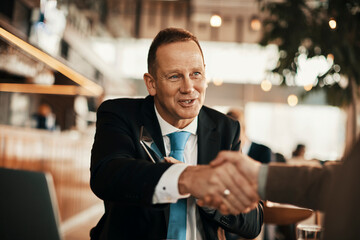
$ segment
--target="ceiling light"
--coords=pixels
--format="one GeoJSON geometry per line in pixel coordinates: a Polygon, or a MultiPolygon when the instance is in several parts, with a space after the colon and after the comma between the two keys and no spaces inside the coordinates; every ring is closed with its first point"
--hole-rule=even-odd
{"type": "Polygon", "coordinates": [[[329,25],[331,29],[336,29],[337,25],[337,23],[335,19],[333,18],[332,17],[329,21],[329,25]]]}
{"type": "Polygon", "coordinates": [[[309,85],[304,85],[304,90],[309,91],[313,88],[313,84],[307,84],[309,85]]]}
{"type": "Polygon", "coordinates": [[[259,31],[261,28],[261,21],[256,17],[255,17],[251,19],[250,26],[253,31],[259,31]]]}
{"type": "Polygon", "coordinates": [[[298,97],[296,95],[292,94],[288,96],[287,101],[289,106],[293,107],[297,105],[298,101],[298,97]]]}
{"type": "Polygon", "coordinates": [[[210,19],[210,23],[211,27],[220,27],[222,23],[222,18],[218,15],[212,15],[210,19]]]}
{"type": "Polygon", "coordinates": [[[221,86],[223,83],[223,79],[219,78],[214,78],[213,81],[214,85],[217,86],[221,86]]]}
{"type": "Polygon", "coordinates": [[[268,80],[263,80],[261,83],[261,89],[266,92],[270,91],[272,87],[272,83],[268,80]]]}

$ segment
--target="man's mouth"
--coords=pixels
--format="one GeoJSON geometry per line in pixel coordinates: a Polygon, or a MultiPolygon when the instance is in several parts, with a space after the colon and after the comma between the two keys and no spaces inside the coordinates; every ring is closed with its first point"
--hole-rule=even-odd
{"type": "Polygon", "coordinates": [[[185,107],[191,106],[195,103],[195,99],[188,99],[186,100],[181,100],[179,101],[180,105],[181,105],[185,107]]]}

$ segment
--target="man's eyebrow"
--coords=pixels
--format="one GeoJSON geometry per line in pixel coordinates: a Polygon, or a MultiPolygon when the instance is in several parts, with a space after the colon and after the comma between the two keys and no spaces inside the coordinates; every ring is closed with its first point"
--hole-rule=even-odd
{"type": "Polygon", "coordinates": [[[178,69],[174,69],[172,70],[168,70],[162,74],[166,76],[168,75],[175,74],[181,74],[181,70],[180,72],[178,69]]]}
{"type": "MultiPolygon", "coordinates": [[[[164,73],[163,75],[167,75],[175,73],[182,74],[182,70],[177,68],[173,68],[175,69],[166,69],[165,68],[164,73]]],[[[203,71],[206,69],[202,66],[195,66],[191,67],[190,71],[203,71]]]]}
{"type": "Polygon", "coordinates": [[[196,67],[194,67],[193,66],[192,71],[203,71],[206,69],[204,67],[200,66],[196,67]]]}

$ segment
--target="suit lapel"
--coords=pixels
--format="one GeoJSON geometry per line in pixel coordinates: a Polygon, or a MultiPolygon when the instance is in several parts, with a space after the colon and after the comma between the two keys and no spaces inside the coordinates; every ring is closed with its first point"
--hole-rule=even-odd
{"type": "MultiPolygon", "coordinates": [[[[141,110],[142,114],[142,118],[143,124],[144,127],[155,143],[163,156],[165,156],[165,150],[161,129],[158,120],[155,113],[153,97],[149,96],[148,95],[145,99],[144,103],[141,110]]],[[[168,207],[163,210],[166,224],[166,231],[167,231],[169,219],[170,207],[168,207]]]]}
{"type": "Polygon", "coordinates": [[[159,149],[163,157],[164,155],[165,157],[165,151],[163,139],[161,131],[160,126],[157,119],[154,107],[153,97],[149,96],[147,97],[146,97],[143,105],[141,110],[142,114],[143,125],[146,130],[150,135],[153,140],[159,149]]]}
{"type": "Polygon", "coordinates": [[[208,115],[202,108],[199,114],[198,121],[198,128],[197,132],[198,136],[198,164],[207,164],[215,158],[220,148],[220,135],[218,131],[216,131],[216,125],[208,115]]]}

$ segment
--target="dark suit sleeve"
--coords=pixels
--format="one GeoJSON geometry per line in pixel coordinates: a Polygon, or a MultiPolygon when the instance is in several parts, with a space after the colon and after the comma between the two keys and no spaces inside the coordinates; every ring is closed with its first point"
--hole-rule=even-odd
{"type": "Polygon", "coordinates": [[[259,202],[258,206],[247,214],[231,215],[222,215],[219,211],[212,209],[204,207],[200,208],[200,213],[205,215],[208,220],[207,223],[209,225],[215,225],[222,228],[226,231],[237,234],[241,237],[248,238],[256,238],[261,231],[264,216],[263,211],[263,203],[259,202]],[[213,223],[208,223],[211,221],[213,223]]]}
{"type": "Polygon", "coordinates": [[[268,163],[271,161],[272,153],[270,148],[264,145],[253,142],[252,142],[248,156],[249,156],[255,160],[256,160],[262,163],[268,163]]]}
{"type": "Polygon", "coordinates": [[[91,175],[90,184],[93,191],[98,197],[104,200],[113,201],[126,205],[135,205],[150,206],[155,187],[161,176],[171,164],[161,163],[155,164],[142,158],[139,154],[139,145],[136,141],[138,132],[135,120],[128,119],[129,113],[126,109],[121,109],[122,105],[117,104],[113,101],[107,101],[100,106],[97,113],[97,126],[91,157],[91,175]]]}
{"type": "Polygon", "coordinates": [[[217,211],[214,218],[220,225],[223,229],[229,232],[235,233],[241,237],[248,238],[253,239],[251,238],[256,238],[261,231],[263,220],[263,204],[261,201],[256,208],[246,214],[232,215],[222,215],[217,211]]]}
{"type": "Polygon", "coordinates": [[[259,160],[263,163],[270,163],[271,161],[272,154],[271,149],[265,146],[264,145],[264,149],[261,155],[260,159],[262,160],[259,160]]]}

